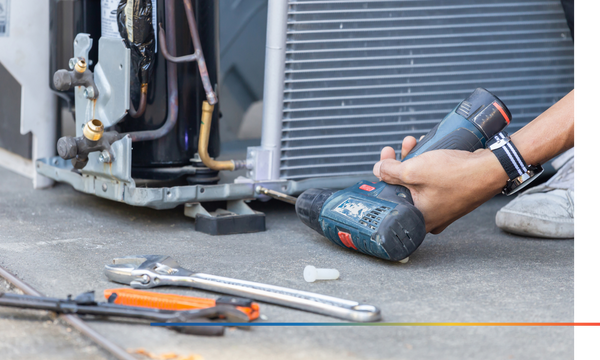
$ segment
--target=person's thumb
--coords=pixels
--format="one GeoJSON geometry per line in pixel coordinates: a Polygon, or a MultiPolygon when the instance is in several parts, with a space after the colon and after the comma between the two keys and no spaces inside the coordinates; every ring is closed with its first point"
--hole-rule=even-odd
{"type": "Polygon", "coordinates": [[[399,176],[402,170],[403,163],[392,159],[386,159],[378,162],[374,165],[373,172],[376,177],[385,182],[391,184],[397,184],[402,185],[403,183],[399,176]]]}
{"type": "Polygon", "coordinates": [[[382,160],[378,162],[374,165],[373,172],[373,174],[381,181],[380,172],[381,163],[384,161],[382,160]]]}

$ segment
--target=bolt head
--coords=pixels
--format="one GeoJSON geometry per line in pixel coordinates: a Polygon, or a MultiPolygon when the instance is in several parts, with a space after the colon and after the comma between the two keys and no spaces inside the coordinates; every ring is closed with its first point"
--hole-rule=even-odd
{"type": "Polygon", "coordinates": [[[65,70],[61,69],[61,70],[56,71],[54,75],[53,76],[53,83],[55,88],[60,91],[66,91],[70,89],[71,89],[72,84],[72,80],[69,72],[65,70]]]}
{"type": "Polygon", "coordinates": [[[93,87],[91,86],[89,86],[85,88],[83,92],[84,96],[88,99],[94,99],[95,97],[95,92],[93,87]]]}
{"type": "Polygon", "coordinates": [[[109,152],[105,150],[100,154],[99,159],[99,161],[103,163],[110,163],[111,161],[111,157],[109,152]]]}
{"type": "Polygon", "coordinates": [[[58,140],[57,145],[57,150],[60,157],[66,160],[75,158],[77,155],[77,144],[74,138],[70,137],[63,137],[58,140]]]}
{"type": "Polygon", "coordinates": [[[77,58],[71,58],[69,61],[68,65],[71,70],[73,70],[78,60],[77,58]]]}

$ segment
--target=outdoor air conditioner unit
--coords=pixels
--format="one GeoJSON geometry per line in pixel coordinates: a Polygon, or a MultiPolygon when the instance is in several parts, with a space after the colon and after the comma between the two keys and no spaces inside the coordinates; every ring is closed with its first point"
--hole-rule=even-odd
{"type": "MultiPolygon", "coordinates": [[[[257,185],[289,194],[296,194],[313,187],[343,188],[362,180],[373,179],[372,167],[384,145],[400,150],[403,137],[410,135],[418,137],[426,133],[456,105],[477,87],[486,88],[502,99],[514,115],[508,131],[517,131],[574,88],[574,65],[573,42],[560,1],[495,0],[491,1],[456,0],[450,3],[442,0],[353,1],[269,0],[268,5],[264,95],[261,146],[249,147],[244,165],[247,170],[235,179],[216,183],[175,186],[139,186],[131,169],[140,172],[134,164],[144,143],[133,143],[127,135],[113,144],[112,149],[116,156],[109,167],[100,151],[90,155],[90,163],[78,172],[73,170],[71,163],[58,157],[35,159],[36,172],[54,180],[69,183],[77,190],[133,205],[164,209],[190,203],[228,200],[240,204],[245,200],[263,197],[257,191],[257,185]]],[[[124,119],[129,107],[129,52],[118,35],[112,38],[104,35],[98,40],[80,33],[73,44],[75,54],[85,57],[93,46],[98,47],[98,76],[103,76],[100,90],[109,87],[112,98],[100,96],[96,110],[109,125],[133,128],[140,123],[124,119]]],[[[190,66],[180,79],[195,96],[180,91],[180,98],[186,101],[187,115],[178,120],[189,122],[191,130],[200,127],[197,104],[202,98],[201,87],[196,67],[190,66]]],[[[167,146],[181,159],[188,161],[198,134],[192,131],[169,135],[169,141],[156,140],[143,155],[168,156],[160,148],[167,146]]],[[[218,0],[208,2],[193,0],[198,22],[214,26],[218,13],[218,0]]],[[[214,80],[218,71],[218,44],[214,30],[200,29],[209,45],[207,64],[214,80]]],[[[88,120],[89,100],[80,88],[75,93],[78,136],[88,120]]],[[[192,44],[183,19],[176,22],[179,43],[192,44]]],[[[182,7],[180,2],[154,1],[160,21],[171,5],[182,7]]],[[[166,84],[157,80],[155,101],[166,103],[166,84]]],[[[171,169],[161,172],[150,169],[145,172],[168,176],[171,169]]],[[[183,164],[177,171],[195,171],[192,166],[183,164]]],[[[164,74],[164,56],[157,61],[164,74]]],[[[147,126],[160,126],[161,117],[147,126]]],[[[180,18],[184,18],[183,10],[175,10],[180,18]]],[[[166,109],[160,102],[156,109],[166,109]]]]}

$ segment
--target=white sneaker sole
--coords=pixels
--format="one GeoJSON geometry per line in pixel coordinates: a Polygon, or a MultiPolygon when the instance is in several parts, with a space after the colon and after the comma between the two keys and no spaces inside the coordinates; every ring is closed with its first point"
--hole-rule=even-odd
{"type": "Polygon", "coordinates": [[[500,228],[507,232],[520,235],[556,239],[565,239],[574,238],[574,223],[573,219],[567,219],[547,218],[505,209],[502,209],[496,213],[496,225],[500,228]]]}

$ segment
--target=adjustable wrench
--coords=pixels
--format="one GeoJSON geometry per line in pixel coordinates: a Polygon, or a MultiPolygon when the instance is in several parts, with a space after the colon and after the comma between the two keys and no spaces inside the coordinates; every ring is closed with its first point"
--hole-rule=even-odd
{"type": "Polygon", "coordinates": [[[145,289],[161,286],[179,286],[192,287],[210,291],[243,297],[312,312],[357,322],[369,322],[381,320],[380,309],[374,306],[328,296],[276,286],[200,273],[196,273],[181,267],[175,260],[168,256],[158,255],[139,255],[112,259],[112,264],[105,265],[104,273],[109,280],[120,283],[129,285],[134,288],[145,289]]]}

